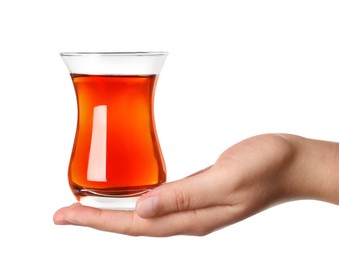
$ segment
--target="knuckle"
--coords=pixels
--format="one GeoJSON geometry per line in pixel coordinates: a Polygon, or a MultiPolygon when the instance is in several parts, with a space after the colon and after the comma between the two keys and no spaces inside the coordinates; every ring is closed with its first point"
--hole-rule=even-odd
{"type": "Polygon", "coordinates": [[[186,232],[191,235],[196,236],[202,237],[207,235],[211,233],[213,231],[208,227],[201,226],[199,227],[195,226],[190,228],[190,231],[186,232]]]}
{"type": "Polygon", "coordinates": [[[190,207],[191,202],[190,201],[190,197],[184,193],[184,192],[180,190],[176,190],[174,195],[175,197],[175,209],[178,211],[188,210],[190,207]]]}
{"type": "Polygon", "coordinates": [[[200,214],[201,212],[198,210],[192,210],[191,212],[190,210],[191,216],[191,221],[187,225],[187,231],[186,233],[193,236],[198,236],[200,237],[205,236],[213,232],[214,230],[214,226],[215,226],[212,220],[207,218],[200,214]]]}
{"type": "Polygon", "coordinates": [[[119,233],[131,236],[137,237],[142,235],[142,233],[140,229],[140,227],[137,222],[137,216],[134,214],[129,216],[129,220],[127,225],[121,226],[121,229],[119,233]]]}
{"type": "Polygon", "coordinates": [[[202,225],[197,226],[196,224],[195,226],[191,227],[190,231],[191,235],[196,236],[202,237],[207,235],[211,233],[212,232],[210,227],[202,225]]]}
{"type": "Polygon", "coordinates": [[[197,236],[202,237],[207,235],[211,233],[210,232],[204,229],[199,229],[201,230],[197,230],[194,235],[197,236]]]}

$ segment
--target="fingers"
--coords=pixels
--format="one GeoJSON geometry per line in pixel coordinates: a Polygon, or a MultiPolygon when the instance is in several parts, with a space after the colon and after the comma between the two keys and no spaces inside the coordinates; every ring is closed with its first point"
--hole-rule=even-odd
{"type": "Polygon", "coordinates": [[[192,210],[220,205],[224,205],[225,200],[224,197],[224,193],[220,190],[222,181],[220,179],[220,174],[215,173],[212,166],[204,171],[190,177],[174,182],[165,184],[153,190],[146,194],[138,201],[136,210],[139,216],[143,218],[149,218],[163,215],[175,212],[192,210]]]}
{"type": "Polygon", "coordinates": [[[132,212],[128,211],[105,211],[100,209],[84,206],[79,203],[72,204],[73,205],[59,209],[54,215],[53,219],[55,224],[60,225],[73,225],[84,226],[94,228],[99,230],[116,232],[114,233],[130,234],[132,231],[129,230],[133,221],[132,216],[132,212]]]}
{"type": "Polygon", "coordinates": [[[134,236],[153,236],[160,237],[177,235],[181,234],[190,235],[205,235],[219,228],[226,226],[235,222],[241,217],[236,207],[220,206],[189,211],[179,212],[159,217],[148,219],[144,219],[138,216],[135,211],[118,211],[102,210],[84,206],[78,203],[65,208],[58,210],[55,214],[54,218],[55,224],[65,225],[69,224],[76,225],[85,226],[105,231],[134,236]]]}

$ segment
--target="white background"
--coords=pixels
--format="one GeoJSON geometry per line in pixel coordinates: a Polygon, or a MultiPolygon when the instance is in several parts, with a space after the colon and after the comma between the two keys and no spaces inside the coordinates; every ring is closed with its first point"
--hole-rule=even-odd
{"type": "Polygon", "coordinates": [[[67,185],[67,169],[74,136],[76,117],[75,95],[68,72],[59,55],[59,51],[144,51],[161,50],[170,52],[158,83],[155,102],[157,128],[167,165],[169,181],[179,179],[213,163],[224,149],[246,137],[269,132],[288,132],[312,138],[339,141],[339,96],[339,1],[241,1],[206,1],[112,0],[80,1],[5,0],[0,2],[0,259],[197,259],[338,259],[339,206],[313,201],[300,201],[277,206],[236,224],[204,237],[137,238],[76,227],[54,225],[51,218],[56,210],[75,201],[67,185]]]}

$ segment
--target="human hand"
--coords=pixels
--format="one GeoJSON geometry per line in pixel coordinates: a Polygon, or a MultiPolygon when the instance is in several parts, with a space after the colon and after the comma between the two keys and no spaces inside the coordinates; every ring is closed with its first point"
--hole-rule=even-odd
{"type": "MultiPolygon", "coordinates": [[[[320,181],[325,184],[329,181],[323,181],[319,178],[309,178],[310,174],[323,168],[313,161],[320,153],[307,152],[309,147],[318,148],[317,151],[331,150],[333,155],[339,155],[337,144],[311,140],[289,135],[268,134],[249,138],[239,143],[226,150],[219,158],[214,165],[191,176],[171,183],[166,183],[143,195],[139,200],[135,211],[120,211],[104,210],[83,206],[77,203],[57,211],[54,216],[54,223],[61,225],[75,225],[91,227],[96,229],[135,236],[169,236],[181,234],[194,235],[204,235],[244,219],[275,204],[290,200],[301,198],[316,198],[338,203],[336,196],[324,189],[318,190],[314,188],[318,186],[320,181]]],[[[332,188],[334,192],[339,189],[332,188]]],[[[332,157],[326,157],[328,161],[332,157]]]]}

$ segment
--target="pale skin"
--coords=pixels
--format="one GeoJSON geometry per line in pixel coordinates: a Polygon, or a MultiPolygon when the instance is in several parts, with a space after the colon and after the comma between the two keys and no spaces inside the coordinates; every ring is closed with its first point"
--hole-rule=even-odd
{"type": "Polygon", "coordinates": [[[214,165],[188,177],[171,183],[164,184],[143,195],[139,200],[135,211],[122,211],[102,210],[84,206],[78,203],[58,210],[54,216],[54,223],[60,225],[76,225],[94,228],[99,230],[135,236],[156,236],[191,235],[202,236],[240,221],[268,208],[284,202],[301,199],[315,199],[339,205],[339,143],[309,139],[298,136],[286,134],[265,134],[246,139],[236,144],[223,152],[214,165]]]}

